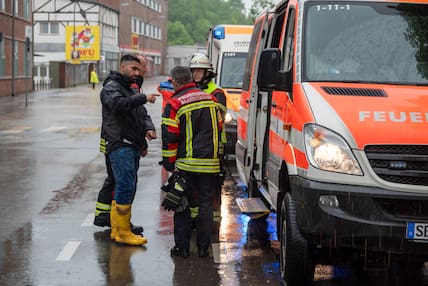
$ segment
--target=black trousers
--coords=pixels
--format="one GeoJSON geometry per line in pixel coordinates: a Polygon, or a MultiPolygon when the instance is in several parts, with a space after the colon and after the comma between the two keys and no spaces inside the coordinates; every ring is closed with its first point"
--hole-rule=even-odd
{"type": "MultiPolygon", "coordinates": [[[[196,219],[197,237],[197,245],[198,249],[208,249],[211,243],[211,234],[213,219],[213,198],[215,193],[218,188],[218,174],[204,174],[187,172],[183,172],[183,175],[191,189],[186,191],[186,196],[188,199],[190,207],[199,207],[199,214],[196,219]]],[[[189,249],[192,231],[191,224],[191,219],[190,208],[188,207],[182,212],[174,212],[174,234],[175,246],[181,249],[189,249]]]]}
{"type": "Polygon", "coordinates": [[[113,198],[115,183],[115,182],[111,165],[110,161],[107,155],[105,157],[105,162],[107,174],[107,176],[104,181],[103,185],[100,190],[98,196],[97,202],[105,204],[111,205],[113,198]]]}

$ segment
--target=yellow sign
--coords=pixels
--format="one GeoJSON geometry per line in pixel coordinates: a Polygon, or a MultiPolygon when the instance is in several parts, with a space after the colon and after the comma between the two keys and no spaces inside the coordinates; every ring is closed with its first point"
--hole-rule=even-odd
{"type": "Polygon", "coordinates": [[[132,34],[131,37],[131,43],[132,49],[137,50],[139,49],[139,36],[136,34],[132,34]]]}
{"type": "Polygon", "coordinates": [[[66,56],[66,60],[75,63],[79,63],[82,61],[100,61],[100,37],[99,26],[91,26],[85,25],[83,26],[66,26],[66,45],[65,50],[66,56]]]}

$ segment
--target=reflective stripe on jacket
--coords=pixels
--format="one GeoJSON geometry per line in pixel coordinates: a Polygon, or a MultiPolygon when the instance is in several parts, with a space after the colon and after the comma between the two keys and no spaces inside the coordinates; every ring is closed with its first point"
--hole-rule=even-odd
{"type": "Polygon", "coordinates": [[[175,167],[180,170],[191,172],[204,173],[219,173],[220,169],[219,154],[220,136],[222,129],[222,122],[218,105],[215,97],[196,88],[195,84],[191,83],[183,87],[172,96],[170,102],[166,105],[164,113],[162,117],[162,149],[163,163],[167,170],[171,170],[175,167]]]}

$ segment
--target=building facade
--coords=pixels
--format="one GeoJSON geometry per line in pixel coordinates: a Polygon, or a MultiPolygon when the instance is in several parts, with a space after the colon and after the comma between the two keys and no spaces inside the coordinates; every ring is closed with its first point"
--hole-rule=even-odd
{"type": "MultiPolygon", "coordinates": [[[[34,0],[33,14],[34,20],[34,37],[35,41],[34,48],[35,52],[34,63],[34,80],[36,88],[41,87],[57,87],[61,88],[76,85],[87,83],[91,69],[96,69],[101,79],[111,70],[117,70],[119,53],[118,43],[119,27],[119,12],[120,2],[111,0],[88,1],[68,0],[34,0]],[[70,53],[79,47],[75,41],[81,40],[83,45],[91,43],[97,56],[72,60],[70,53]],[[98,32],[86,36],[84,31],[93,29],[98,32]]],[[[78,53],[89,50],[82,48],[78,53]]]]}
{"type": "Polygon", "coordinates": [[[128,0],[124,1],[102,0],[33,0],[34,34],[34,80],[36,88],[53,87],[65,87],[87,83],[90,71],[95,68],[101,80],[105,78],[111,70],[117,70],[120,56],[125,53],[139,53],[147,56],[149,62],[147,76],[165,73],[166,64],[167,36],[167,0],[128,0]],[[87,59],[80,56],[85,50],[78,50],[75,56],[79,56],[80,61],[70,57],[70,53],[74,52],[76,38],[84,28],[99,30],[99,57],[87,59]]]}
{"type": "Polygon", "coordinates": [[[33,25],[32,20],[32,0],[0,0],[0,96],[13,96],[17,94],[23,93],[33,89],[32,80],[32,43],[33,39],[32,30],[33,25]]]}
{"type": "Polygon", "coordinates": [[[163,74],[168,74],[166,57],[167,53],[167,30],[168,0],[128,0],[126,1],[121,1],[120,8],[120,21],[119,48],[121,53],[139,53],[148,57],[148,65],[147,76],[163,74]]]}

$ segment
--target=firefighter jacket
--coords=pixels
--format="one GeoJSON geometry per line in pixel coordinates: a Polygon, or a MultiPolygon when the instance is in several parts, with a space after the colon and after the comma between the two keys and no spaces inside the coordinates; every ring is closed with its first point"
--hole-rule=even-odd
{"type": "Polygon", "coordinates": [[[207,85],[202,88],[204,92],[214,95],[217,99],[219,107],[224,115],[225,112],[226,114],[226,97],[223,90],[214,83],[215,82],[209,81],[207,85]]]}
{"type": "Polygon", "coordinates": [[[131,79],[117,72],[111,72],[103,83],[103,88],[100,94],[102,106],[102,119],[101,138],[105,139],[105,151],[108,153],[120,147],[126,146],[130,146],[139,152],[147,148],[147,143],[145,135],[148,130],[156,130],[144,105],[147,102],[145,94],[136,94],[131,88],[131,79]]]}
{"type": "MultiPolygon", "coordinates": [[[[218,106],[219,107],[221,111],[222,120],[224,123],[225,117],[225,115],[227,111],[226,106],[226,97],[222,88],[218,87],[214,82],[210,81],[206,85],[202,87],[204,92],[211,94],[216,97],[218,106]]],[[[227,140],[226,135],[226,131],[223,127],[223,131],[221,134],[221,138],[220,153],[222,156],[224,153],[224,144],[226,144],[227,140]]]]}
{"type": "Polygon", "coordinates": [[[198,173],[219,173],[220,169],[219,155],[220,139],[220,135],[223,127],[221,117],[216,98],[212,95],[206,93],[197,88],[193,82],[182,87],[175,92],[166,106],[162,118],[162,154],[163,158],[162,163],[167,171],[172,171],[176,168],[179,170],[198,173]]]}

